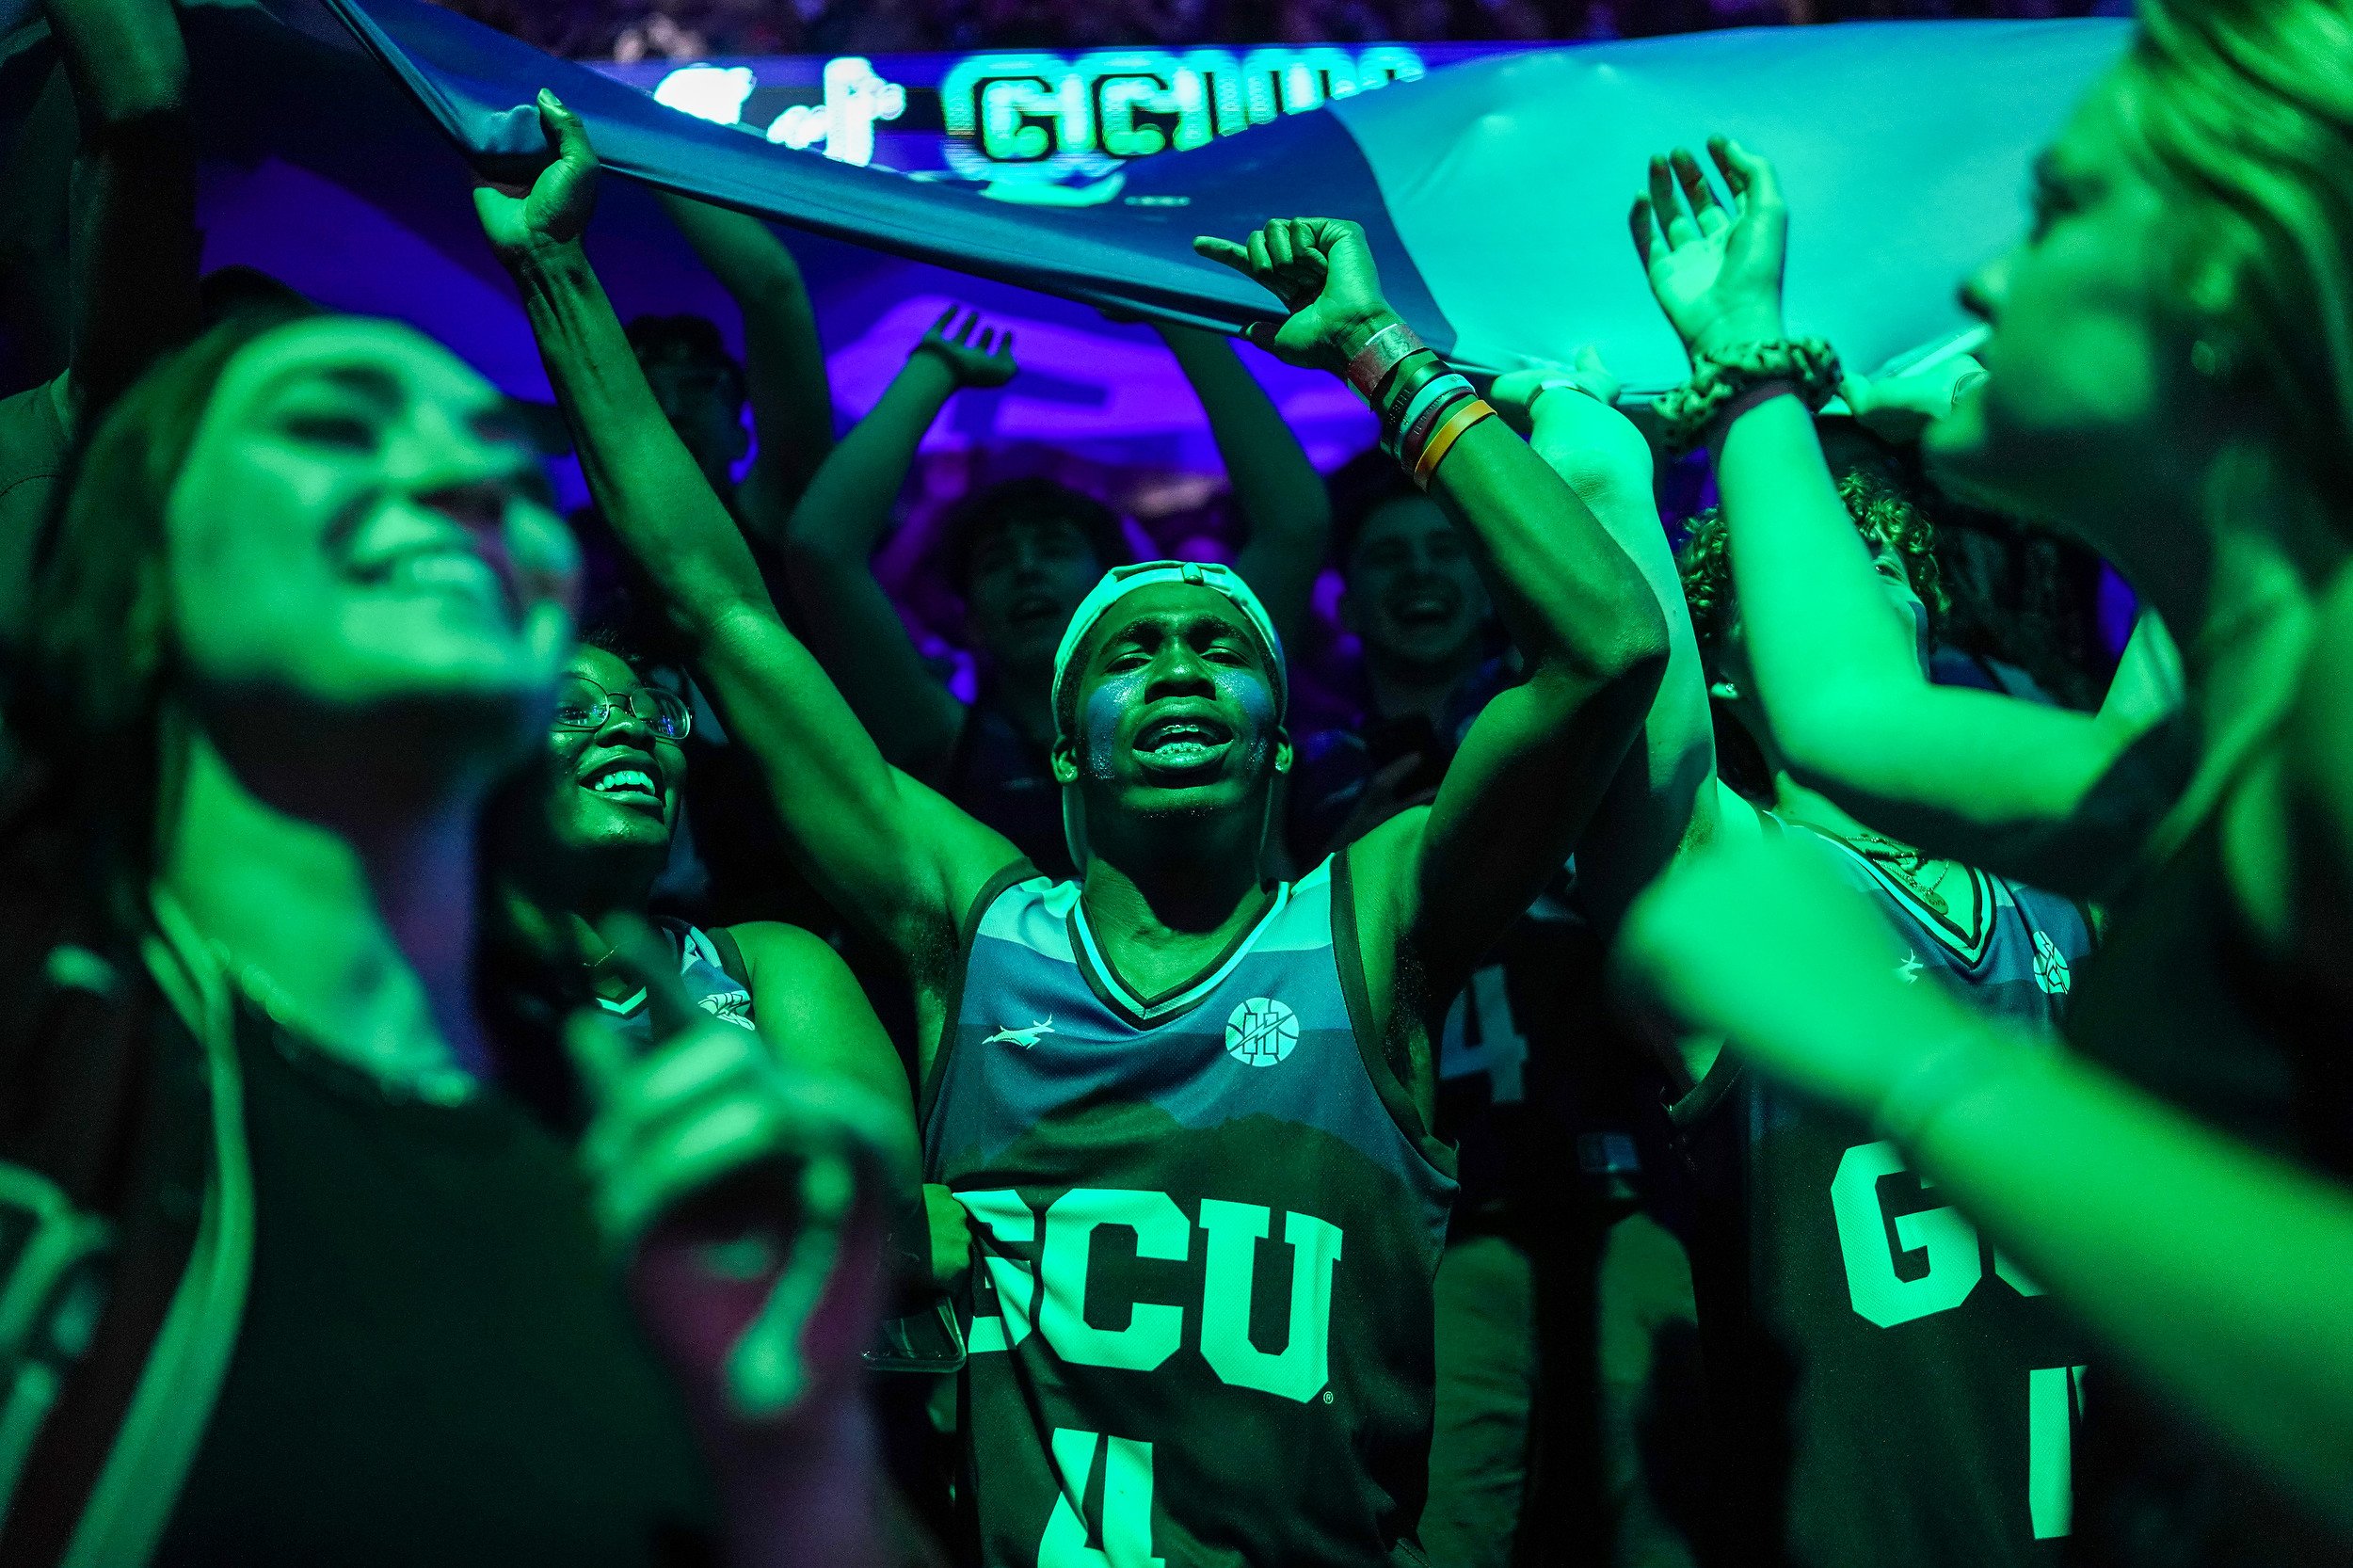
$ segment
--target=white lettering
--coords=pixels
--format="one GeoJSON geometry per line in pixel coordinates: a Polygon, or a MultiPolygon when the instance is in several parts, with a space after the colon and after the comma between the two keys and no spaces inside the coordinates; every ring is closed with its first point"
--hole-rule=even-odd
{"type": "Polygon", "coordinates": [[[1104,1459],[1103,1512],[1099,1551],[1092,1544],[1083,1513],[1083,1500],[1103,1439],[1095,1432],[1058,1428],[1050,1433],[1049,1448],[1060,1483],[1038,1549],[1037,1568],[1164,1568],[1164,1560],[1153,1554],[1151,1537],[1153,1481],[1151,1443],[1112,1436],[1104,1459]]]}
{"type": "Polygon", "coordinates": [[[1093,1237],[1098,1226],[1118,1225],[1134,1231],[1138,1256],[1179,1263],[1188,1259],[1192,1226],[1169,1195],[1155,1192],[1072,1188],[1048,1208],[1039,1275],[1044,1293],[1038,1319],[1041,1331],[1059,1357],[1077,1364],[1138,1370],[1156,1369],[1181,1343],[1183,1308],[1164,1304],[1132,1304],[1127,1327],[1100,1328],[1086,1321],[1085,1296],[1093,1237]]]}
{"type": "Polygon", "coordinates": [[[1265,1207],[1204,1199],[1199,1223],[1208,1239],[1201,1336],[1201,1354],[1224,1383],[1306,1402],[1321,1392],[1329,1379],[1329,1330],[1333,1275],[1342,1251],[1342,1231],[1323,1221],[1296,1211],[1286,1214],[1284,1239],[1293,1253],[1288,1339],[1280,1354],[1263,1352],[1250,1339],[1257,1243],[1268,1236],[1271,1213],[1265,1207]]]}
{"type": "Polygon", "coordinates": [[[1891,1327],[1952,1308],[1966,1299],[1983,1275],[1983,1265],[1977,1233],[1956,1209],[1946,1207],[1900,1215],[1894,1218],[1895,1236],[1903,1251],[1925,1253],[1928,1272],[1919,1279],[1898,1277],[1886,1235],[1887,1223],[1878,1192],[1880,1179],[1906,1169],[1894,1144],[1881,1142],[1849,1148],[1843,1156],[1831,1187],[1832,1203],[1853,1309],[1877,1326],[1891,1327]]]}

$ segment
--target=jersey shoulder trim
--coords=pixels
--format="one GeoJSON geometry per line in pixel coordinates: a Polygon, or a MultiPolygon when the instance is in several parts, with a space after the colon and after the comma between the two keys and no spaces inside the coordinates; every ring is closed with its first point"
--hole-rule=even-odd
{"type": "Polygon", "coordinates": [[[946,997],[939,1035],[929,1068],[923,1075],[917,1105],[918,1130],[926,1128],[954,1041],[973,951],[982,927],[991,908],[1011,890],[1032,883],[1047,884],[1047,880],[1026,857],[1013,861],[989,879],[974,898],[961,925],[950,988],[946,997]]]}
{"type": "Polygon", "coordinates": [[[1408,1091],[1388,1062],[1384,1042],[1375,1026],[1365,976],[1348,849],[1344,847],[1328,857],[1313,875],[1329,877],[1333,960],[1360,1059],[1372,1087],[1399,1131],[1433,1169],[1451,1182],[1458,1173],[1454,1146],[1436,1137],[1424,1122],[1408,1091]]]}

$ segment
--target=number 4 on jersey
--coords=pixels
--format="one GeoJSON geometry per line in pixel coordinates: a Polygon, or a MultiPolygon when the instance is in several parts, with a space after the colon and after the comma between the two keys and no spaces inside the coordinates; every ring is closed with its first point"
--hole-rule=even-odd
{"type": "Polygon", "coordinates": [[[1051,1432],[1050,1450],[1059,1478],[1055,1502],[1038,1546],[1037,1568],[1165,1568],[1164,1560],[1153,1554],[1151,1537],[1153,1496],[1152,1445],[1147,1442],[1058,1427],[1051,1432]],[[1101,1547],[1095,1545],[1083,1513],[1084,1500],[1100,1454],[1102,1459],[1101,1547]]]}
{"type": "Polygon", "coordinates": [[[1524,1099],[1524,1068],[1529,1056],[1528,1041],[1519,1027],[1511,1003],[1507,969],[1497,964],[1479,968],[1449,1008],[1441,1035],[1440,1077],[1449,1082],[1481,1073],[1488,1078],[1491,1104],[1518,1104],[1524,1099]]]}

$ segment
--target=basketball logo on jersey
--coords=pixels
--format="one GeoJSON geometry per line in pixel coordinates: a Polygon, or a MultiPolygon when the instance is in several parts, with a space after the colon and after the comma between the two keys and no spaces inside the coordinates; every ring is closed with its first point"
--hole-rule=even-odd
{"type": "Polygon", "coordinates": [[[2059,996],[2068,994],[2072,986],[2071,968],[2065,956],[2044,933],[2038,930],[2033,934],[2036,952],[2033,968],[2034,977],[2041,989],[2048,995],[2059,996]]]}
{"type": "Polygon", "coordinates": [[[1233,1058],[1250,1066],[1273,1065],[1287,1058],[1297,1044],[1299,1030],[1294,1011],[1283,1001],[1268,998],[1252,998],[1239,1004],[1228,1017],[1225,1037],[1225,1048],[1233,1058]]]}

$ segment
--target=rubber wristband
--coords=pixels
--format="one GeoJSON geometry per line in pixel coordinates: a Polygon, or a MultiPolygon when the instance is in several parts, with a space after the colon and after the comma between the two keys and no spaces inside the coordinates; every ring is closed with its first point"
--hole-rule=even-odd
{"type": "Polygon", "coordinates": [[[1430,440],[1417,457],[1413,470],[1413,476],[1417,486],[1426,489],[1431,478],[1448,453],[1465,431],[1494,414],[1496,410],[1481,399],[1475,399],[1451,414],[1430,440]]]}
{"type": "Polygon", "coordinates": [[[1420,411],[1413,427],[1401,433],[1392,456],[1404,464],[1409,472],[1416,466],[1421,452],[1434,433],[1451,414],[1476,397],[1473,391],[1466,383],[1461,387],[1443,389],[1445,395],[1433,400],[1420,411]]]}
{"type": "Polygon", "coordinates": [[[1417,449],[1440,421],[1445,410],[1459,401],[1476,395],[1469,382],[1458,374],[1450,373],[1430,379],[1414,399],[1404,417],[1388,433],[1383,444],[1393,458],[1401,458],[1403,453],[1417,449]]]}
{"type": "Polygon", "coordinates": [[[1438,376],[1448,373],[1448,366],[1432,351],[1425,349],[1402,362],[1393,376],[1378,409],[1384,431],[1392,431],[1402,428],[1404,411],[1420,388],[1438,376]]]}
{"type": "Polygon", "coordinates": [[[1345,377],[1369,405],[1378,406],[1382,390],[1392,373],[1410,357],[1426,346],[1401,318],[1379,329],[1346,361],[1345,377]]]}

